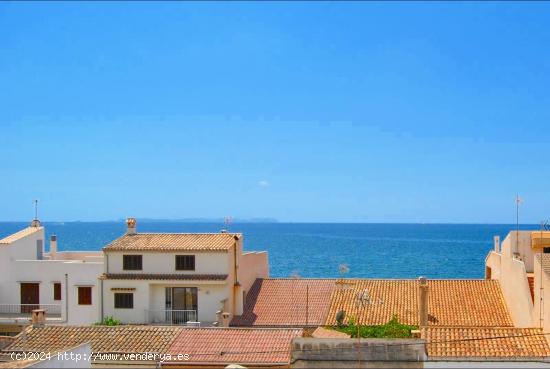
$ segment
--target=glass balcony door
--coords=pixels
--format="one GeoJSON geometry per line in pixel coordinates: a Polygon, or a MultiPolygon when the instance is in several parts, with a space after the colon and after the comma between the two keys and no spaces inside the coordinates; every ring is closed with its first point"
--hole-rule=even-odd
{"type": "Polygon", "coordinates": [[[166,309],[170,317],[169,317],[173,324],[184,324],[188,321],[197,321],[198,311],[198,289],[195,287],[169,287],[165,289],[167,294],[166,303],[166,309]]]}

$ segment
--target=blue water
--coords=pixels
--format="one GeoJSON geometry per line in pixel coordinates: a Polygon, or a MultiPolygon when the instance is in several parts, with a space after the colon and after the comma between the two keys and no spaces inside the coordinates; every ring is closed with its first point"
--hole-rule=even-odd
{"type": "MultiPolygon", "coordinates": [[[[274,277],[286,277],[297,274],[302,277],[339,277],[339,265],[346,264],[350,268],[345,277],[393,278],[415,278],[422,275],[432,278],[483,278],[485,256],[493,246],[493,235],[500,235],[502,240],[509,231],[515,229],[515,225],[460,225],[438,224],[330,224],[282,223],[242,223],[231,225],[230,231],[244,233],[244,250],[265,250],[269,252],[270,274],[274,277]]],[[[54,234],[58,236],[58,250],[98,250],[125,232],[125,222],[81,222],[49,223],[45,222],[47,235],[54,234]]],[[[216,223],[153,222],[139,221],[137,229],[141,232],[218,232],[223,226],[216,223]]],[[[0,222],[0,238],[26,227],[28,223],[0,222]]],[[[521,229],[537,229],[536,225],[522,225],[521,229]]]]}

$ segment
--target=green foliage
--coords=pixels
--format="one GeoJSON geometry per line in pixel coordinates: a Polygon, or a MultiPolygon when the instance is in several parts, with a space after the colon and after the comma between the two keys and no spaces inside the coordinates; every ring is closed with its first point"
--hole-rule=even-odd
{"type": "Polygon", "coordinates": [[[356,325],[352,316],[349,319],[348,325],[332,328],[338,331],[348,334],[354,338],[360,337],[363,338],[412,338],[411,331],[418,328],[415,326],[410,326],[399,322],[397,315],[394,315],[390,321],[383,325],[374,326],[356,325]]]}
{"type": "Polygon", "coordinates": [[[105,316],[102,322],[96,323],[96,325],[115,326],[117,326],[121,324],[121,322],[113,317],[114,316],[105,316]]]}

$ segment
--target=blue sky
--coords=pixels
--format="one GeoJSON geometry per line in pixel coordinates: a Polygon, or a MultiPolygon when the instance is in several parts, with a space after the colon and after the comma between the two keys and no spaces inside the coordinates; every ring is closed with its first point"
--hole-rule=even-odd
{"type": "Polygon", "coordinates": [[[515,223],[514,197],[517,191],[523,196],[522,222],[537,222],[550,216],[550,155],[550,3],[474,2],[436,3],[311,2],[241,3],[104,3],[1,3],[0,8],[0,220],[27,220],[33,217],[32,198],[40,199],[41,217],[46,220],[104,220],[133,216],[153,218],[241,217],[271,217],[282,221],[515,223]]]}

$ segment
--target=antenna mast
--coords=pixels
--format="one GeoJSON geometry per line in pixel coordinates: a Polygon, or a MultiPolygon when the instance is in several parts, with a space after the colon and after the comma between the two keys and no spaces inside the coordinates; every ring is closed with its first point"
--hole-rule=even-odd
{"type": "Polygon", "coordinates": [[[37,220],[38,218],[38,200],[36,199],[34,200],[33,200],[35,208],[35,215],[34,220],[37,220]]]}
{"type": "Polygon", "coordinates": [[[519,256],[519,208],[523,201],[519,196],[519,194],[516,194],[516,200],[515,198],[516,206],[516,241],[515,256],[519,256]]]}

